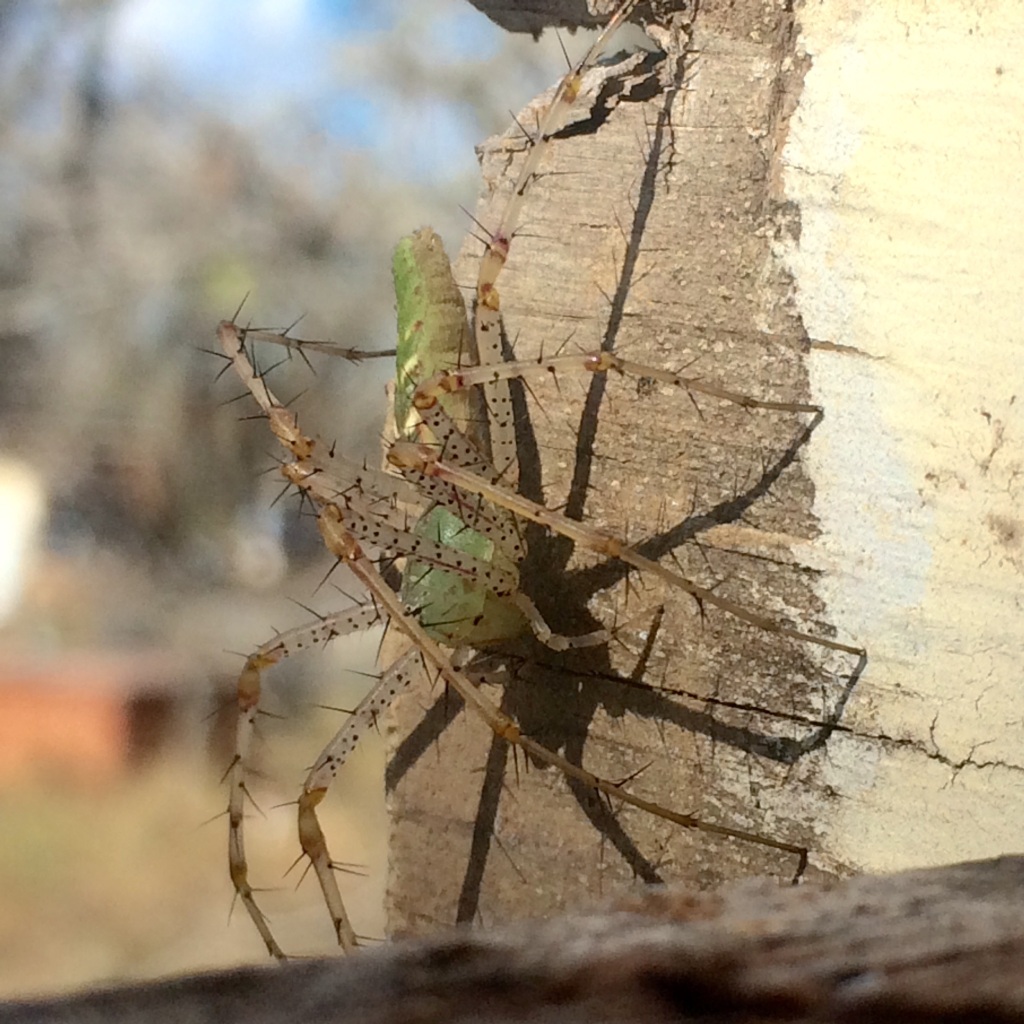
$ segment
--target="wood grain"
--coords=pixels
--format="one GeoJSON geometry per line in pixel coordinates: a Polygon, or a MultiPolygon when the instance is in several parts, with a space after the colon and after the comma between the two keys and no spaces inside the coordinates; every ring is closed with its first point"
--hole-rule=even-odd
{"type": "Polygon", "coordinates": [[[365,1024],[544,1021],[560,1024],[591,1022],[728,1021],[737,1024],[760,1022],[1007,1022],[1024,1020],[1024,858],[1005,858],[885,877],[860,877],[826,889],[737,882],[717,894],[655,893],[617,909],[510,926],[488,933],[472,930],[365,951],[345,960],[321,960],[195,976],[38,1003],[0,1005],[0,1018],[13,1024],[209,1022],[262,1024],[358,1021],[365,1024]]]}

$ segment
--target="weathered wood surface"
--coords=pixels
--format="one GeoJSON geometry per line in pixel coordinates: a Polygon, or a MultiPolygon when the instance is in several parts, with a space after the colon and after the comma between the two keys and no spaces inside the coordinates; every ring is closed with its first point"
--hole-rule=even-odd
{"type": "MultiPolygon", "coordinates": [[[[682,86],[655,56],[608,80],[556,148],[529,200],[501,289],[507,334],[518,356],[610,346],[630,358],[679,368],[756,395],[822,402],[826,418],[808,438],[805,418],[689,401],[643,382],[563,380],[524,399],[524,490],[621,535],[740,601],[869,649],[868,667],[740,625],[710,608],[703,619],[692,602],[533,532],[526,584],[554,627],[571,634],[625,619],[664,600],[666,617],[648,645],[636,630],[608,649],[561,658],[527,642],[505,663],[513,679],[492,692],[532,736],[609,777],[622,778],[670,807],[809,847],[811,879],[990,855],[1022,848],[1020,645],[1022,442],[1019,319],[993,281],[1020,299],[1020,279],[988,255],[975,271],[969,260],[995,245],[1007,269],[1022,266],[1021,246],[990,212],[1024,196],[998,184],[948,196],[934,170],[951,175],[975,148],[1008,163],[1006,110],[1023,109],[1020,81],[1003,75],[1024,20],[1018,8],[985,15],[985,33],[961,32],[961,3],[938,4],[906,31],[891,13],[861,17],[756,1],[702,5],[693,23],[682,86]],[[983,71],[988,40],[992,62],[964,100],[953,68],[983,71]],[[975,300],[977,293],[1003,313],[1005,327],[975,300]],[[908,152],[897,135],[912,131],[917,149],[908,152]]],[[[603,804],[550,771],[514,763],[481,724],[425,688],[400,709],[389,781],[393,817],[391,919],[395,932],[422,932],[460,919],[489,925],[575,906],[659,878],[706,886],[748,875],[788,876],[792,860],[746,844],[716,840],[603,804]]],[[[490,224],[522,146],[510,135],[485,147],[480,222],[490,224]]],[[[456,273],[470,287],[480,246],[468,242],[456,273]]]]}
{"type": "MultiPolygon", "coordinates": [[[[612,347],[632,360],[688,370],[741,393],[808,402],[807,339],[790,303],[791,282],[773,256],[774,235],[797,227],[772,191],[772,160],[785,92],[783,13],[773,11],[759,44],[748,41],[749,27],[713,21],[691,41],[702,52],[676,69],[657,55],[637,60],[584,103],[576,128],[560,140],[530,196],[500,289],[507,333],[517,356],[612,347]]],[[[525,584],[555,629],[570,634],[629,619],[664,601],[665,617],[648,647],[636,629],[620,644],[559,658],[529,640],[516,651],[503,701],[529,735],[610,778],[636,777],[634,788],[674,809],[815,849],[813,873],[843,873],[849,865],[819,852],[828,740],[855,683],[856,661],[754,629],[647,580],[626,579],[623,569],[532,530],[525,584]]],[[[521,441],[524,491],[644,546],[644,550],[719,592],[819,633],[859,641],[817,598],[815,573],[795,548],[814,539],[813,486],[802,466],[809,417],[750,411],[636,381],[564,377],[555,384],[533,384],[521,441]]],[[[399,933],[462,920],[495,922],[574,906],[636,882],[683,879],[708,886],[738,875],[792,876],[797,859],[745,843],[714,840],[632,811],[610,810],[585,789],[569,787],[555,772],[516,766],[480,723],[463,715],[443,727],[444,697],[421,693],[403,702],[395,757],[392,763],[392,927],[399,933]]],[[[489,144],[482,163],[487,196],[475,216],[486,225],[505,198],[523,143],[514,133],[489,144]]],[[[456,269],[460,281],[471,283],[479,246],[469,242],[456,269]]]]}
{"type": "Polygon", "coordinates": [[[191,1024],[326,1024],[357,1021],[364,1024],[542,1021],[560,1024],[591,1022],[728,1021],[737,1024],[760,1022],[1010,1022],[1024,1019],[1024,858],[1008,858],[886,877],[863,877],[840,883],[832,891],[752,882],[734,883],[719,893],[654,892],[620,909],[510,926],[491,932],[461,930],[439,938],[398,943],[341,960],[331,959],[189,977],[34,1004],[0,1004],[0,1019],[13,1024],[128,1024],[132,1022],[191,1024]]]}

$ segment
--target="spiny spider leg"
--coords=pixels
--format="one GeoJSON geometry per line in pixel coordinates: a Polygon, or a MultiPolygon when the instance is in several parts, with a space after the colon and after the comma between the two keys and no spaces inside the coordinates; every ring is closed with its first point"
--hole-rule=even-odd
{"type": "Polygon", "coordinates": [[[687,377],[663,368],[650,366],[622,358],[610,351],[594,352],[476,366],[437,374],[419,385],[413,400],[422,415],[434,408],[440,397],[470,387],[498,380],[554,377],[560,372],[615,373],[660,381],[691,394],[699,394],[718,399],[746,408],[821,415],[823,411],[820,405],[760,399],[715,385],[697,377],[687,377]]]}
{"type": "Polygon", "coordinates": [[[278,331],[248,327],[245,333],[250,340],[269,342],[303,354],[308,351],[316,352],[338,358],[342,358],[357,364],[377,358],[394,358],[396,349],[378,350],[366,350],[348,347],[326,340],[300,339],[290,333],[290,329],[278,331]]]}

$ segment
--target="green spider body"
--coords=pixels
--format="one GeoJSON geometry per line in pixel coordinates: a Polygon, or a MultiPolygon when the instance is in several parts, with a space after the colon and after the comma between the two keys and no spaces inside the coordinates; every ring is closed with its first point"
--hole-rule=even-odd
{"type": "MultiPolygon", "coordinates": [[[[463,298],[453,277],[449,261],[439,237],[427,227],[399,241],[393,260],[398,329],[394,410],[396,435],[405,440],[433,441],[410,404],[416,384],[437,373],[476,361],[463,298]]],[[[519,609],[473,580],[409,558],[404,572],[401,596],[408,607],[418,610],[420,621],[432,638],[452,646],[482,646],[517,637],[529,628],[519,609]]],[[[491,540],[472,530],[446,508],[432,507],[417,521],[413,532],[515,573],[519,566],[491,540]]],[[[488,452],[483,404],[476,388],[445,395],[443,402],[446,412],[481,451],[488,452]]]]}

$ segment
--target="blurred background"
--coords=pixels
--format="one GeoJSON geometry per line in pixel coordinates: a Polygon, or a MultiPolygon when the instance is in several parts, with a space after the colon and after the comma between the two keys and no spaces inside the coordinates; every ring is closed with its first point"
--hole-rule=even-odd
{"type": "MultiPolygon", "coordinates": [[[[311,616],[296,601],[325,612],[346,600],[322,579],[329,566],[311,521],[279,494],[270,437],[245,404],[224,404],[240,392],[211,354],[214,327],[246,298],[245,317],[262,326],[284,326],[304,316],[299,333],[371,350],[394,344],[389,252],[401,235],[429,222],[456,251],[477,191],[474,146],[563,71],[558,39],[510,38],[462,0],[221,0],[0,1],[0,754],[0,998],[265,959],[265,952],[246,916],[233,905],[227,875],[224,773],[231,757],[234,681],[246,650],[311,616]]],[[[265,904],[288,951],[327,952],[334,946],[314,881],[283,874],[297,852],[291,807],[305,770],[340,718],[315,704],[351,705],[366,685],[379,637],[371,636],[290,662],[273,677],[260,766],[249,833],[254,881],[272,887],[265,904]]],[[[342,878],[358,932],[383,935],[384,825],[381,747],[368,744],[350,764],[325,812],[334,854],[361,871],[342,878]]],[[[301,416],[354,454],[377,459],[388,365],[316,365],[316,377],[297,359],[274,378],[282,396],[299,395],[301,416]]]]}

